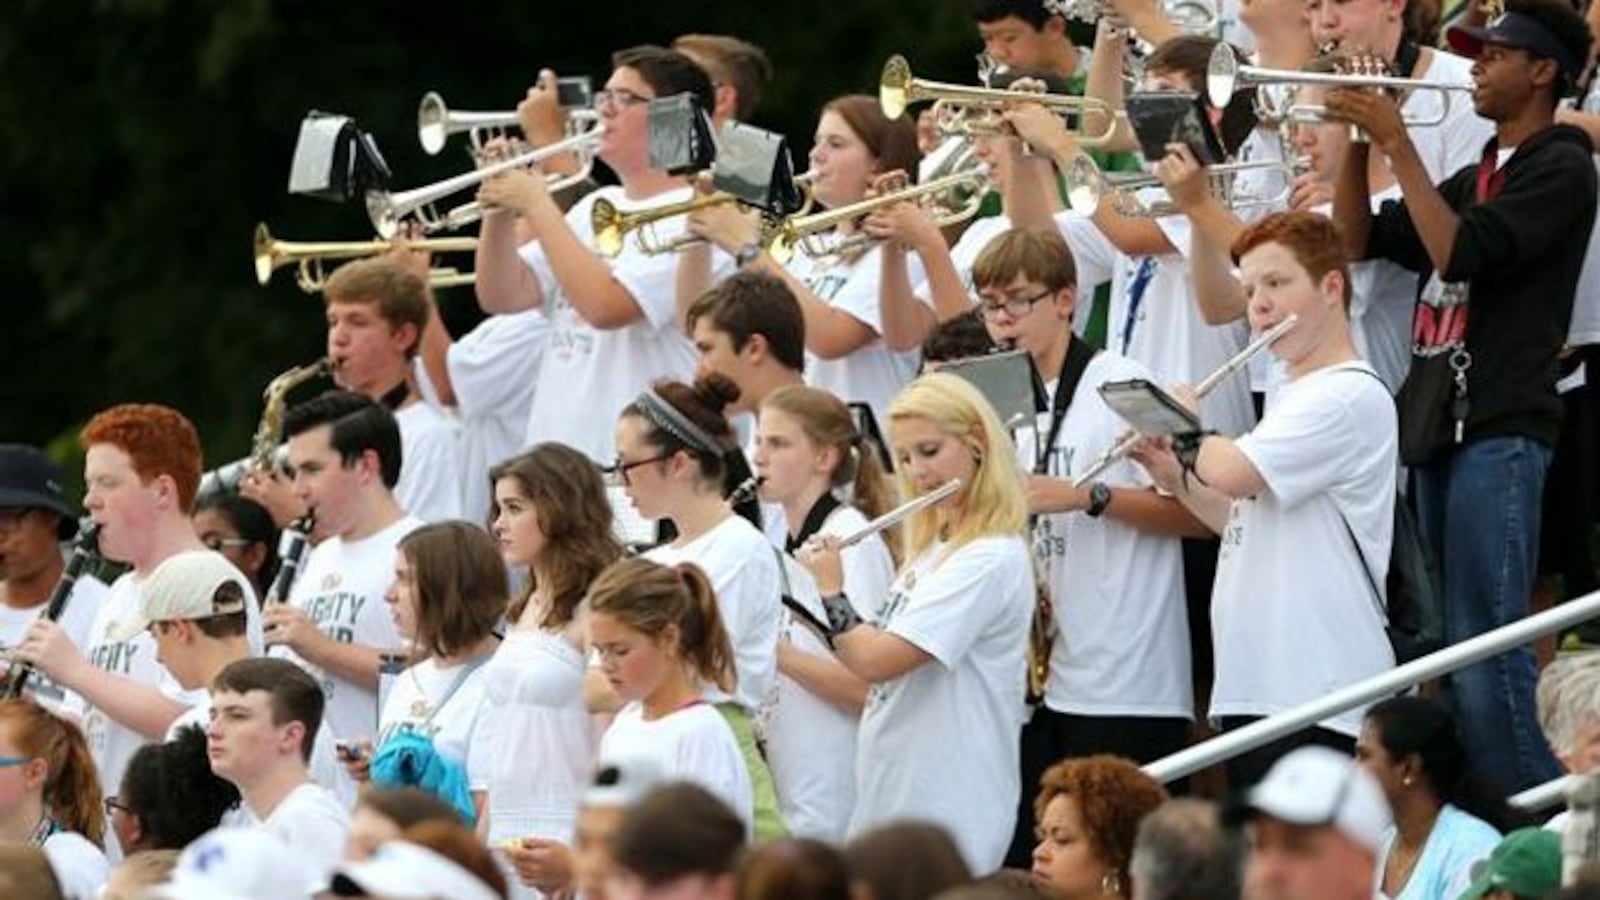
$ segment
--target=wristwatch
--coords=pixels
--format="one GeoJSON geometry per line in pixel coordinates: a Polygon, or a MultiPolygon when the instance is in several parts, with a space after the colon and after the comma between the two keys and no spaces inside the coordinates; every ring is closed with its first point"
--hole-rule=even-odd
{"type": "Polygon", "coordinates": [[[762,247],[758,241],[750,241],[737,249],[734,254],[734,259],[737,267],[742,269],[761,255],[762,247]]]}
{"type": "Polygon", "coordinates": [[[826,638],[831,646],[833,639],[864,622],[843,592],[821,598],[827,621],[828,631],[826,638]]]}
{"type": "Polygon", "coordinates": [[[1099,518],[1104,514],[1112,499],[1112,492],[1108,485],[1102,482],[1095,482],[1089,488],[1090,504],[1085,511],[1090,518],[1099,518]]]}

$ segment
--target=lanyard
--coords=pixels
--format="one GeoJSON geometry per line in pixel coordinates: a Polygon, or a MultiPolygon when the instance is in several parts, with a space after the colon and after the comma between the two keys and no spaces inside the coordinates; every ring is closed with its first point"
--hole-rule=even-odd
{"type": "Polygon", "coordinates": [[[1140,263],[1128,287],[1129,302],[1121,336],[1120,352],[1126,355],[1145,293],[1155,273],[1157,261],[1154,257],[1141,257],[1140,263]]]}
{"type": "Polygon", "coordinates": [[[822,494],[809,511],[798,534],[785,539],[785,552],[792,554],[812,536],[818,532],[832,512],[842,504],[830,491],[822,494]]]}
{"type": "Polygon", "coordinates": [[[1047,430],[1035,447],[1034,474],[1046,474],[1047,462],[1059,436],[1069,404],[1090,362],[1098,351],[1084,340],[1072,339],[1069,344],[1068,350],[1058,377],[1051,405],[1051,419],[1047,430]]]}

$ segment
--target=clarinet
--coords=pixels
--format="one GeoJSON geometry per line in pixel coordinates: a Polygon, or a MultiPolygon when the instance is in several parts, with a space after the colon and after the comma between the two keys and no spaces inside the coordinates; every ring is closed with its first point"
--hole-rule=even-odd
{"type": "MultiPolygon", "coordinates": [[[[90,521],[81,527],[75,539],[70,557],[40,616],[40,620],[57,622],[65,610],[75,583],[97,554],[97,540],[100,529],[99,523],[90,521]]],[[[0,693],[6,700],[18,698],[35,670],[31,663],[18,661],[12,664],[6,676],[4,686],[0,693]]]]}
{"type": "Polygon", "coordinates": [[[753,476],[746,479],[734,488],[726,498],[730,506],[737,506],[755,499],[762,485],[766,479],[760,476],[753,476]]]}
{"type": "Polygon", "coordinates": [[[309,548],[310,537],[315,525],[315,510],[292,521],[284,531],[280,549],[280,566],[267,592],[266,605],[288,603],[290,593],[309,548]]]}

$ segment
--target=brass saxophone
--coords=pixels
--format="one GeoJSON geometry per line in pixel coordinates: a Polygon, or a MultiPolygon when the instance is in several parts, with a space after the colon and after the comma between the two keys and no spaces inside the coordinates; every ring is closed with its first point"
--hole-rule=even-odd
{"type": "Polygon", "coordinates": [[[237,493],[239,482],[250,471],[275,471],[278,467],[278,450],[288,395],[295,388],[312,379],[329,375],[333,369],[331,361],[325,357],[310,364],[294,367],[278,375],[269,382],[263,392],[264,408],[253,439],[251,452],[249,456],[209,471],[202,476],[199,495],[203,498],[219,494],[237,493]]]}

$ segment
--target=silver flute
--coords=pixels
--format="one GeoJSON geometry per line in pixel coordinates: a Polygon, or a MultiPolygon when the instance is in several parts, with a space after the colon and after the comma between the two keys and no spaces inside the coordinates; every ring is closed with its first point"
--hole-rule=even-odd
{"type": "MultiPolygon", "coordinates": [[[[1292,314],[1259,335],[1240,351],[1212,372],[1193,389],[1197,400],[1204,397],[1229,377],[1247,365],[1250,359],[1293,328],[1298,320],[1296,315],[1292,314]]],[[[1125,436],[1101,456],[1086,470],[1072,481],[1075,487],[1082,487],[1103,473],[1110,465],[1124,457],[1136,446],[1143,436],[1136,431],[1125,436]]]]}
{"type": "Polygon", "coordinates": [[[841,549],[849,547],[877,533],[895,525],[916,512],[940,502],[957,492],[962,486],[961,479],[953,479],[935,489],[919,496],[891,510],[876,518],[859,530],[843,538],[839,545],[841,549]]]}

